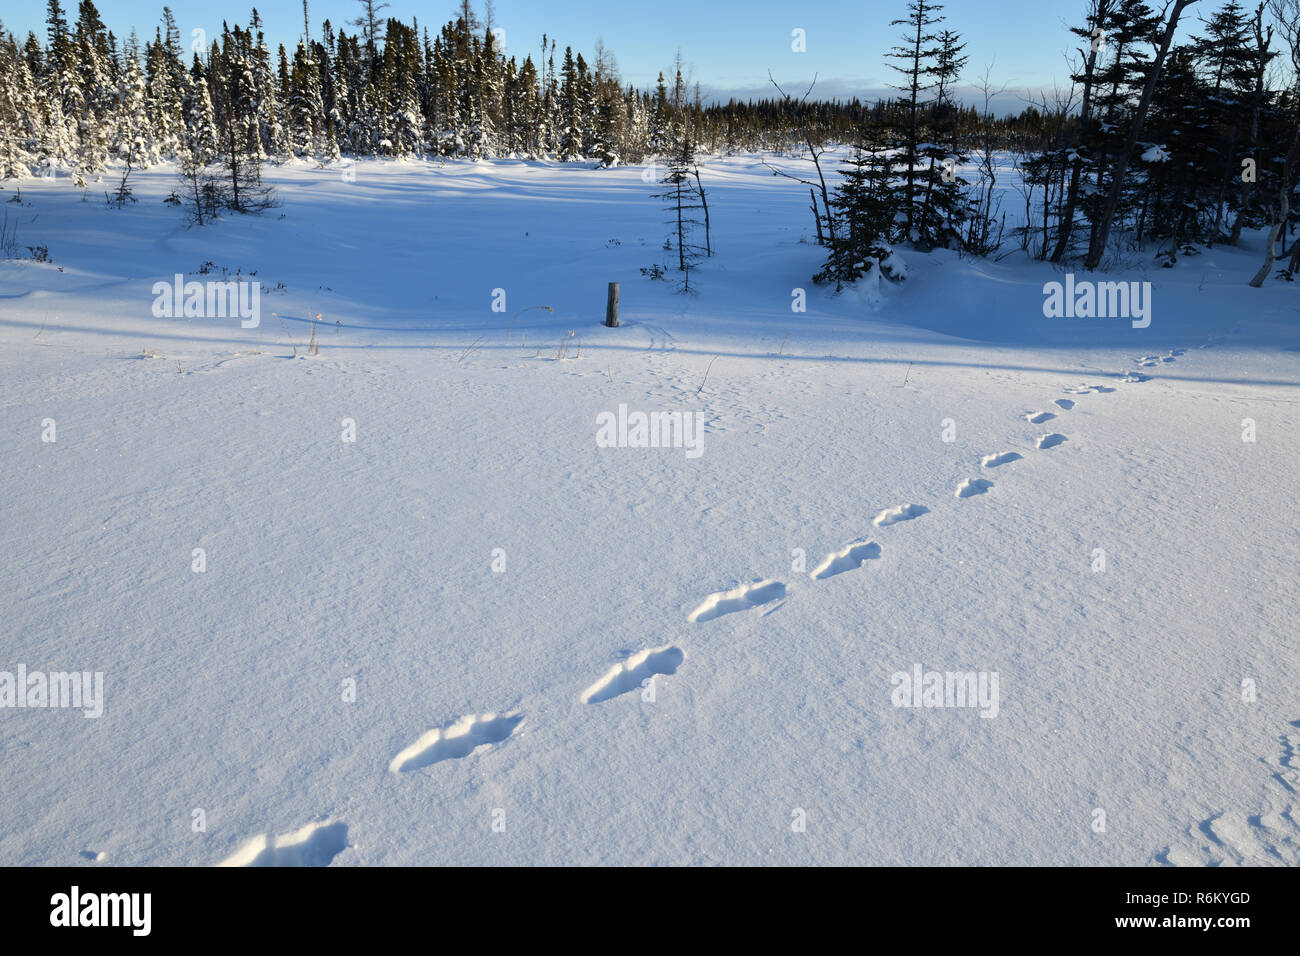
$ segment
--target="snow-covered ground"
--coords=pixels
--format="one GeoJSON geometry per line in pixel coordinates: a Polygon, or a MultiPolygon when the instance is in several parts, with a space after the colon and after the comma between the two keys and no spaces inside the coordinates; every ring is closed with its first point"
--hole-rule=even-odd
{"type": "Polygon", "coordinates": [[[1261,238],[1159,268],[1138,254],[1102,278],[1152,282],[1152,321],[1045,318],[1043,284],[1065,276],[1016,252],[998,262],[904,252],[911,277],[901,287],[836,295],[809,282],[820,263],[804,188],[743,155],[706,163],[715,255],[684,296],[639,271],[664,260],[665,214],[639,169],[593,170],[539,163],[358,163],[349,173],[303,165],[268,170],[282,207],[190,231],[161,199],[175,186],[173,169],[138,174],[137,204],[116,211],[60,182],[27,181],[6,210],[22,244],[46,244],[51,262],[0,261],[0,670],[103,672],[103,716],[39,707],[0,708],[0,864],[879,863],[1181,864],[1300,863],[1300,684],[1297,493],[1300,488],[1300,296],[1287,282],[1250,290],[1261,238]],[[261,322],[153,316],[155,282],[220,279],[224,270],[262,283],[261,322]],[[701,415],[699,447],[600,447],[598,423],[621,411],[701,415]],[[895,706],[913,670],[975,673],[980,707],[895,706]],[[602,328],[607,281],[622,282],[622,328],[602,328]],[[315,314],[319,355],[305,355],[315,314]]]}

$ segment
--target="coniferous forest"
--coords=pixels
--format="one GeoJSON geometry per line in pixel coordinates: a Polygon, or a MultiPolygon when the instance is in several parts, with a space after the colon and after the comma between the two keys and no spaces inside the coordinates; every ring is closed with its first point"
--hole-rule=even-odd
{"type": "MultiPolygon", "coordinates": [[[[1237,241],[1244,227],[1270,228],[1268,263],[1286,254],[1300,135],[1300,102],[1294,80],[1300,60],[1300,1],[1272,0],[1249,9],[1231,0],[1191,21],[1189,0],[1178,0],[1162,11],[1133,0],[1087,0],[1062,44],[1075,46],[1070,87],[1028,94],[1015,115],[993,114],[991,80],[974,75],[959,34],[946,28],[941,4],[911,0],[891,24],[899,40],[887,55],[898,95],[871,102],[817,99],[816,86],[752,101],[707,102],[679,56],[649,90],[622,83],[614,54],[601,46],[587,56],[544,34],[535,53],[506,55],[469,0],[440,28],[378,14],[388,5],[359,0],[356,20],[312,27],[304,5],[304,33],[293,49],[269,45],[255,8],[246,25],[224,23],[219,37],[184,37],[166,6],[151,37],[117,37],[105,24],[92,0],[81,0],[74,16],[59,0],[47,0],[47,36],[18,38],[0,27],[0,179],[63,172],[80,188],[112,166],[126,168],[116,198],[129,197],[129,170],[177,160],[185,180],[177,195],[198,223],[226,209],[251,212],[272,200],[260,184],[261,164],[295,157],[326,162],[346,157],[539,158],[613,165],[696,151],[808,151],[814,158],[831,143],[857,147],[838,178],[819,164],[812,201],[818,240],[830,248],[821,279],[843,283],[886,256],[891,242],[989,255],[1011,240],[1038,258],[1098,265],[1113,231],[1137,249],[1154,245],[1168,265],[1206,244],[1237,241]],[[1009,232],[994,192],[998,151],[1008,154],[1021,180],[1020,224],[1009,232]]],[[[1300,269],[1300,246],[1293,247],[1285,275],[1300,269]]]]}

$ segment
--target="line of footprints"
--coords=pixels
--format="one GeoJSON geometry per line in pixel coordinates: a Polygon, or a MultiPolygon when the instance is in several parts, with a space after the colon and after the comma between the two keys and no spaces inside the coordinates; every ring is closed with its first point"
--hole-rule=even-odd
{"type": "MultiPolygon", "coordinates": [[[[786,596],[786,585],[776,580],[762,580],[710,596],[688,616],[691,622],[702,623],[730,613],[747,610],[782,599],[786,596]]],[[[829,554],[810,573],[811,578],[818,580],[858,568],[868,560],[881,558],[881,546],[875,542],[860,540],[829,554]]],[[[882,511],[872,522],[877,527],[884,527],[924,515],[930,510],[922,505],[908,504],[882,511]]],[[[1057,398],[1054,403],[1057,411],[1040,411],[1026,414],[1025,418],[1031,424],[1042,425],[1075,408],[1077,403],[1074,398],[1057,398]]],[[[976,477],[962,480],[955,490],[955,497],[962,499],[984,494],[995,486],[990,478],[976,477]]],[[[1019,452],[1008,451],[985,455],[980,466],[988,471],[1024,459],[1019,452]]],[[[1174,362],[1185,353],[1185,349],[1171,349],[1166,356],[1147,355],[1134,359],[1134,366],[1147,367],[1174,362]]],[[[1065,394],[1074,396],[1111,393],[1117,390],[1111,386],[1083,384],[1064,388],[1065,394]]],[[[1047,432],[1036,439],[1036,448],[1044,451],[1066,443],[1068,437],[1058,432],[1047,432]]],[[[1138,383],[1148,381],[1150,376],[1131,370],[1118,375],[1121,383],[1138,383]]],[[[1209,348],[1223,336],[1215,336],[1199,348],[1209,348]]],[[[1239,322],[1232,330],[1234,334],[1239,331],[1239,322]]]]}
{"type": "MultiPolygon", "coordinates": [[[[779,600],[786,596],[786,584],[775,580],[761,580],[726,591],[711,594],[689,616],[688,621],[702,623],[730,613],[747,610],[779,600]]],[[[882,548],[875,540],[858,540],[837,551],[829,553],[810,573],[811,579],[820,580],[859,568],[869,560],[881,558],[882,548]]],[[[881,511],[873,520],[873,525],[880,528],[917,518],[930,512],[927,507],[917,504],[907,504],[881,511]]],[[[992,479],[981,477],[963,479],[955,489],[955,498],[962,499],[984,494],[995,486],[992,479]]],[[[1058,412],[1043,411],[1027,414],[1025,419],[1032,424],[1042,424],[1056,418],[1058,413],[1073,409],[1077,402],[1069,397],[1055,400],[1058,412]]],[[[981,459],[981,468],[990,471],[1022,459],[1023,455],[1013,450],[986,455],[981,459]]],[[[1067,442],[1066,436],[1056,432],[1042,434],[1036,441],[1036,448],[1044,450],[1053,448],[1067,442]]],[[[1114,387],[1084,384],[1065,388],[1066,394],[1077,395],[1115,392],[1114,387]]],[[[1146,380],[1126,376],[1125,380],[1146,380]]]]}
{"type": "MultiPolygon", "coordinates": [[[[495,748],[510,738],[524,721],[523,713],[467,715],[440,727],[429,730],[392,758],[387,768],[397,775],[495,748]]],[[[328,819],[280,836],[260,835],[248,841],[220,866],[326,866],[348,846],[346,824],[328,819]]],[[[687,657],[681,649],[671,645],[638,651],[616,665],[579,695],[583,703],[598,704],[646,686],[657,677],[675,674],[687,657]]],[[[759,607],[786,598],[787,585],[777,580],[761,580],[710,595],[688,615],[688,622],[702,624],[726,615],[759,607]]],[[[809,572],[812,579],[821,580],[855,569],[883,555],[879,543],[861,539],[827,555],[809,572]]],[[[918,504],[907,504],[881,511],[872,521],[880,529],[927,514],[930,509],[918,504]]],[[[985,494],[995,485],[991,478],[978,477],[962,480],[954,492],[959,499],[985,494]]],[[[1038,425],[1053,420],[1061,412],[1075,408],[1074,398],[1055,399],[1056,411],[1042,411],[1026,415],[1027,422],[1038,425]]],[[[980,465],[989,472],[1024,458],[1020,453],[1009,451],[984,456],[980,465]]],[[[1115,392],[1109,385],[1083,385],[1067,387],[1064,392],[1074,396],[1115,392]]],[[[1065,435],[1052,431],[1037,438],[1037,449],[1051,449],[1068,441],[1065,435]]],[[[1134,361],[1139,368],[1174,360],[1184,352],[1175,348],[1165,357],[1145,356],[1134,361]]],[[[1123,382],[1146,382],[1147,376],[1131,371],[1120,377],[1123,382]]]]}

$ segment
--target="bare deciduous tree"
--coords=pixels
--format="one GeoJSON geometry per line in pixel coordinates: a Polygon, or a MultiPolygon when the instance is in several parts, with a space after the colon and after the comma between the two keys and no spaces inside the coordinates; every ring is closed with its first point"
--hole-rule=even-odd
{"type": "Polygon", "coordinates": [[[793,175],[765,161],[762,163],[776,174],[781,175],[813,188],[820,187],[824,215],[814,207],[814,212],[817,219],[818,242],[822,241],[821,222],[825,220],[831,242],[835,239],[833,218],[830,212],[830,203],[829,194],[819,157],[827,150],[825,144],[819,144],[814,141],[803,118],[807,99],[814,87],[817,80],[816,74],[803,96],[796,101],[791,95],[787,94],[771,75],[769,70],[769,80],[781,95],[783,103],[790,109],[797,119],[799,129],[816,168],[819,182],[813,183],[793,175]]]}

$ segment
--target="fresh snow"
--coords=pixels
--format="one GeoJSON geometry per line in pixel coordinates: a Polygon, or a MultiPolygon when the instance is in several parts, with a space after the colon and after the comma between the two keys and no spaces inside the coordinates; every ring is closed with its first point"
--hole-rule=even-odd
{"type": "Polygon", "coordinates": [[[1043,286],[1063,271],[1013,254],[983,261],[900,250],[909,279],[836,296],[808,280],[821,264],[803,188],[743,154],[704,162],[716,256],[696,271],[687,296],[639,271],[663,260],[664,212],[637,167],[600,170],[522,161],[448,163],[356,161],[354,182],[311,163],[268,168],[281,208],[188,231],[163,199],[176,183],[170,166],[133,175],[138,203],[118,211],[60,182],[25,181],[7,210],[23,244],[47,244],[51,262],[0,261],[0,545],[4,670],[103,672],[104,715],[36,707],[0,709],[0,864],[239,865],[776,863],[1189,865],[1300,862],[1300,678],[1297,535],[1300,320],[1291,283],[1246,287],[1263,254],[1258,232],[1161,270],[1148,258],[1116,256],[1101,279],[1153,283],[1151,327],[1116,319],[1045,319],[1043,286]],[[221,279],[223,270],[261,282],[261,322],[153,317],[154,282],[221,279]],[[703,416],[702,455],[674,447],[597,447],[597,416],[620,407],[703,416]],[[998,708],[895,706],[898,675],[996,674],[998,708]],[[622,282],[622,328],[602,327],[607,282],[622,282]]]}

